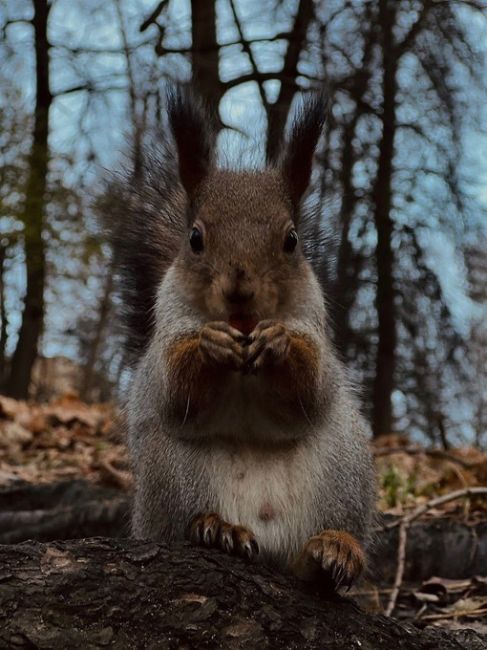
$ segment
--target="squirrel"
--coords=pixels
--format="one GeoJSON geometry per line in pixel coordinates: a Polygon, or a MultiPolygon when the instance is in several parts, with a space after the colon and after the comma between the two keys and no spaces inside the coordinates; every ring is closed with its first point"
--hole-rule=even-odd
{"type": "Polygon", "coordinates": [[[128,443],[135,479],[132,531],[135,537],[163,541],[188,539],[197,544],[253,559],[257,556],[306,580],[319,580],[337,589],[351,584],[363,571],[374,513],[375,477],[368,441],[369,431],[344,368],[332,344],[326,296],[314,263],[326,264],[326,251],[317,251],[318,244],[303,203],[310,181],[314,154],[325,120],[325,100],[321,94],[310,94],[297,112],[278,158],[259,170],[232,170],[216,166],[216,128],[208,111],[186,87],[176,86],[167,92],[167,135],[147,148],[129,179],[119,184],[120,207],[111,214],[111,235],[125,307],[133,372],[127,400],[128,443]]]}

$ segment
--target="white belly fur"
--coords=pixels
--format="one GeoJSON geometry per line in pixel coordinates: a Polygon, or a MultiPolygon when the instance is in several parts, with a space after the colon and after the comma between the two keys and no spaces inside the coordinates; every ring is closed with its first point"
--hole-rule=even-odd
{"type": "Polygon", "coordinates": [[[257,449],[228,443],[212,449],[205,468],[209,473],[210,492],[216,499],[215,510],[229,523],[242,525],[251,529],[255,535],[263,555],[289,560],[298,552],[308,537],[316,532],[316,507],[314,507],[316,482],[305,444],[285,449],[257,449]]]}

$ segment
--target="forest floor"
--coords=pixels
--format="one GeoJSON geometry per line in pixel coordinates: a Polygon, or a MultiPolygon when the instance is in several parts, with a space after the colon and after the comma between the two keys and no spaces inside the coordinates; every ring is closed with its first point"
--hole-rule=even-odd
{"type": "MultiPolygon", "coordinates": [[[[487,556],[487,494],[480,489],[487,484],[487,454],[475,448],[427,449],[411,443],[405,435],[390,434],[375,441],[373,446],[379,477],[379,509],[384,515],[377,530],[377,536],[394,534],[390,551],[391,569],[378,572],[349,593],[368,611],[383,613],[389,610],[397,618],[409,621],[420,627],[432,625],[453,629],[472,628],[482,635],[487,635],[487,576],[476,570],[487,556]],[[409,557],[411,536],[418,533],[420,525],[429,534],[444,535],[451,553],[475,555],[474,565],[466,558],[464,565],[470,568],[464,572],[449,565],[448,552],[444,553],[447,566],[440,567],[437,574],[429,574],[409,557]],[[468,530],[468,554],[460,533],[468,530]]],[[[84,404],[74,395],[65,395],[48,403],[25,403],[0,396],[0,489],[7,495],[20,486],[39,490],[48,485],[81,480],[97,489],[107,489],[106,494],[123,494],[126,509],[132,481],[125,448],[122,417],[112,406],[104,404],[84,404]]],[[[7,513],[5,503],[0,500],[0,541],[9,539],[10,530],[29,518],[20,505],[7,513]]],[[[38,504],[29,521],[41,521],[38,504]]]]}

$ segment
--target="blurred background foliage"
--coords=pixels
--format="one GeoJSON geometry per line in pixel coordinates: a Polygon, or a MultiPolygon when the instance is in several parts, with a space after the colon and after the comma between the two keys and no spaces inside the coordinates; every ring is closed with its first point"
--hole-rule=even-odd
{"type": "Polygon", "coordinates": [[[332,269],[328,299],[339,351],[364,389],[361,394],[376,436],[400,430],[442,446],[468,443],[485,446],[486,414],[487,150],[487,15],[482,0],[132,0],[3,0],[0,9],[0,374],[2,390],[17,398],[44,398],[68,384],[90,401],[112,400],[125,372],[120,333],[116,326],[117,300],[110,253],[97,226],[97,211],[112,200],[104,191],[105,169],[116,169],[149,134],[164,129],[163,113],[166,81],[191,82],[206,100],[218,107],[220,119],[219,148],[222,162],[260,164],[281,142],[290,113],[302,94],[325,86],[329,101],[329,115],[317,157],[311,200],[319,201],[330,239],[326,254],[332,269]]]}

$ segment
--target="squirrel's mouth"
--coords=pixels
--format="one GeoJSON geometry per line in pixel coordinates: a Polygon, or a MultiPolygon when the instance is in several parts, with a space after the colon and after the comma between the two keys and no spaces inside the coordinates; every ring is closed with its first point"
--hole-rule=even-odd
{"type": "Polygon", "coordinates": [[[258,323],[258,319],[255,314],[238,312],[240,313],[236,313],[230,314],[229,319],[229,324],[233,327],[241,332],[246,336],[249,336],[250,334],[255,328],[258,323]]]}

